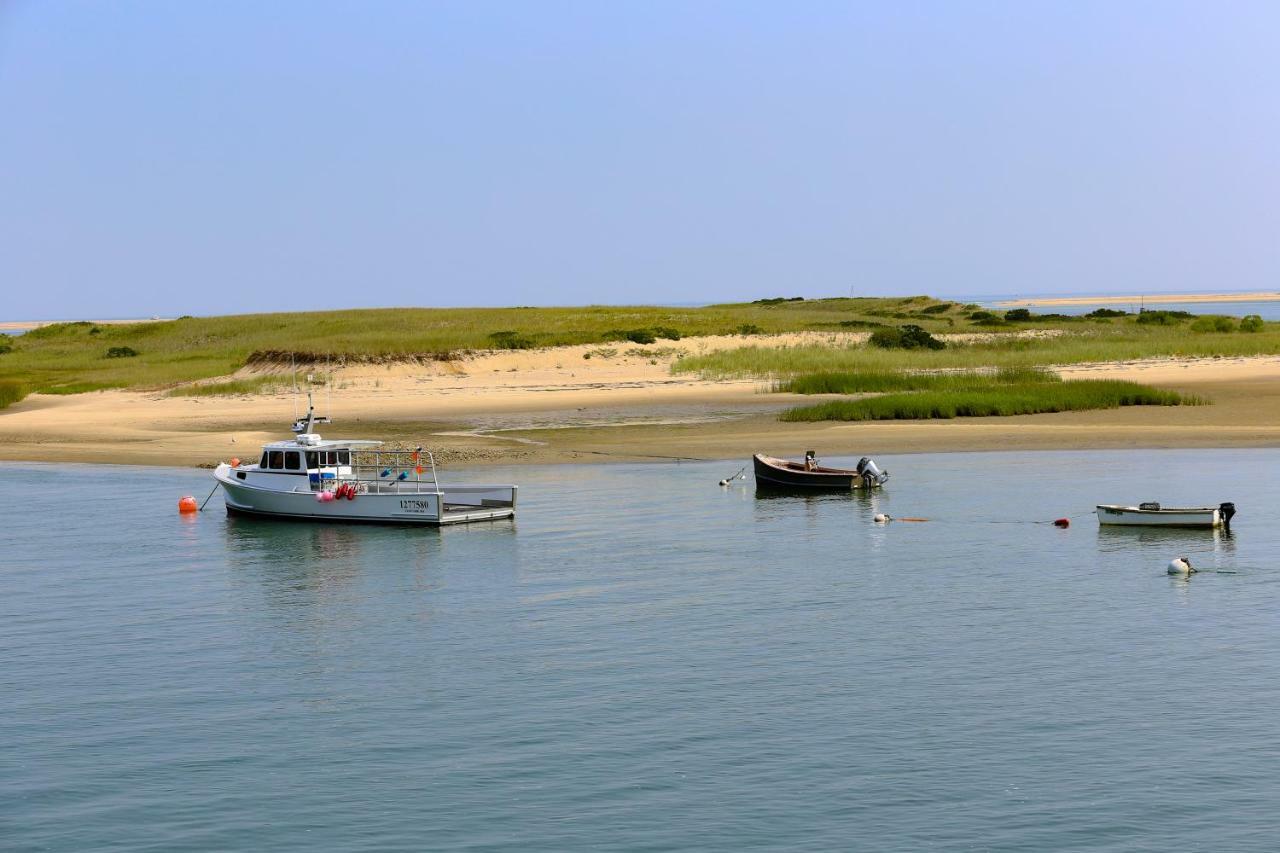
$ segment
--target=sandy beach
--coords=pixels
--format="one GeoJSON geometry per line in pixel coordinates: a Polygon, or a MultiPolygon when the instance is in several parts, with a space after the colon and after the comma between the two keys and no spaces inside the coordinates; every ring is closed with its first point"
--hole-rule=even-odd
{"type": "MultiPolygon", "coordinates": [[[[742,338],[727,336],[640,346],[583,346],[480,354],[459,362],[357,366],[336,371],[331,388],[313,387],[318,412],[330,412],[335,422],[324,434],[422,443],[436,451],[443,464],[516,463],[675,458],[744,459],[757,450],[795,456],[812,447],[827,455],[873,453],[880,455],[961,450],[1270,446],[1280,443],[1280,358],[1158,360],[1073,366],[1060,372],[1065,378],[1127,378],[1208,397],[1213,405],[1175,408],[1145,407],[1015,417],[918,422],[779,424],[777,411],[816,398],[770,393],[768,383],[755,380],[710,381],[669,371],[678,354],[742,345],[742,338]]],[[[162,392],[107,391],[67,396],[34,395],[0,413],[0,459],[193,466],[236,457],[255,458],[262,443],[285,437],[301,402],[290,391],[287,370],[279,388],[263,394],[207,397],[171,397],[162,392]]],[[[856,342],[863,334],[800,333],[762,339],[760,343],[856,342]]]]}
{"type": "Polygon", "coordinates": [[[1037,298],[1024,298],[999,301],[994,304],[1007,307],[1103,305],[1118,305],[1138,303],[1145,300],[1154,303],[1184,303],[1189,304],[1202,303],[1267,302],[1280,301],[1280,292],[1247,292],[1226,294],[1192,294],[1186,293],[1109,296],[1037,298]]]}

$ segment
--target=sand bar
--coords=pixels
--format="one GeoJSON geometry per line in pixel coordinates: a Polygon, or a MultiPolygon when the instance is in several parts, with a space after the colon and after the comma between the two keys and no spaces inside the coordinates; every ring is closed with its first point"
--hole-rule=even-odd
{"type": "Polygon", "coordinates": [[[996,305],[1010,307],[1053,306],[1107,305],[1132,304],[1147,301],[1154,303],[1193,303],[1265,302],[1280,301],[1280,292],[1249,292],[1247,293],[1213,294],[1191,294],[1185,293],[1112,296],[1034,298],[1023,298],[998,301],[996,305]]]}

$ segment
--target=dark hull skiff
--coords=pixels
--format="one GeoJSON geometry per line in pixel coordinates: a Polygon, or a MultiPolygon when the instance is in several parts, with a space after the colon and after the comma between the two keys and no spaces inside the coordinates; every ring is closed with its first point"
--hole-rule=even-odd
{"type": "Polygon", "coordinates": [[[805,470],[804,464],[758,454],[754,454],[753,460],[756,483],[759,488],[792,489],[847,490],[879,487],[884,479],[866,478],[858,470],[831,468],[820,466],[812,470],[805,470]]]}

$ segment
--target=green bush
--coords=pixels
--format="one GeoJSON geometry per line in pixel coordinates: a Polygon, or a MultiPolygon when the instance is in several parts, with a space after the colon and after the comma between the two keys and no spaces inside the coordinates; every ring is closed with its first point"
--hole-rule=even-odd
{"type": "Polygon", "coordinates": [[[921,313],[930,314],[939,314],[944,313],[954,307],[954,303],[948,302],[944,302],[927,306],[921,309],[921,313]]]}
{"type": "Polygon", "coordinates": [[[536,345],[532,338],[511,330],[505,330],[491,333],[488,337],[494,348],[510,350],[521,350],[534,348],[536,345]]]}
{"type": "Polygon", "coordinates": [[[1025,322],[1033,320],[1033,316],[1030,310],[1026,308],[1016,308],[1005,311],[1004,319],[1009,322],[1025,322]]]}
{"type": "Polygon", "coordinates": [[[138,351],[129,346],[119,346],[109,348],[104,356],[107,358],[124,358],[135,357],[139,355],[138,351]]]}
{"type": "Polygon", "coordinates": [[[653,334],[658,338],[672,340],[681,340],[681,333],[675,328],[659,326],[652,329],[653,334]]]}
{"type": "Polygon", "coordinates": [[[11,342],[2,338],[8,336],[2,336],[0,339],[0,354],[10,353],[13,349],[13,346],[11,342]]]}
{"type": "Polygon", "coordinates": [[[1100,308],[1083,315],[1086,317],[1095,319],[1102,318],[1114,318],[1127,316],[1127,312],[1123,310],[1112,309],[1108,308],[1100,308]]]}
{"type": "Polygon", "coordinates": [[[736,331],[736,334],[743,335],[756,335],[763,334],[764,330],[758,325],[746,323],[739,326],[736,331]]]}
{"type": "Polygon", "coordinates": [[[919,326],[909,324],[898,327],[889,327],[878,329],[871,334],[870,341],[871,345],[885,349],[923,349],[940,350],[945,348],[945,343],[935,338],[919,326]]]}
{"type": "Polygon", "coordinates": [[[1264,328],[1264,323],[1262,319],[1259,315],[1246,315],[1240,322],[1239,331],[1243,332],[1252,333],[1261,332],[1264,328]]]}
{"type": "Polygon", "coordinates": [[[1137,323],[1145,325],[1161,325],[1165,326],[1176,325],[1187,319],[1194,319],[1196,315],[1183,311],[1149,310],[1140,312],[1137,318],[1137,323]]]}
{"type": "Polygon", "coordinates": [[[1232,318],[1224,316],[1201,316],[1192,323],[1191,330],[1195,332],[1214,332],[1227,333],[1235,331],[1236,325],[1232,318]]]}

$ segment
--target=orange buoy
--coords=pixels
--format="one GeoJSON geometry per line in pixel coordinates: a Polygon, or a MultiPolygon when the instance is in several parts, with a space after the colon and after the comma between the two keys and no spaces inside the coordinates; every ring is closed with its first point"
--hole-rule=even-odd
{"type": "Polygon", "coordinates": [[[187,495],[180,498],[178,502],[178,509],[180,513],[185,514],[198,512],[199,509],[198,504],[194,496],[187,495]]]}
{"type": "Polygon", "coordinates": [[[241,460],[237,457],[232,457],[229,463],[232,468],[237,468],[241,465],[241,460]]]}
{"type": "Polygon", "coordinates": [[[1057,519],[1053,523],[1055,527],[1062,528],[1068,528],[1070,525],[1070,520],[1066,517],[1057,519]]]}

